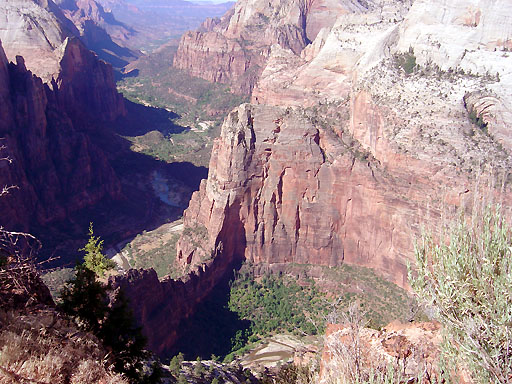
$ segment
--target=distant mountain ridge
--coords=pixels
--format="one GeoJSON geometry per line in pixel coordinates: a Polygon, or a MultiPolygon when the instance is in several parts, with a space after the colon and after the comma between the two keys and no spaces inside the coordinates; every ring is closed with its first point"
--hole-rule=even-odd
{"type": "Polygon", "coordinates": [[[216,17],[221,16],[234,5],[234,2],[213,3],[207,2],[196,2],[180,0],[97,0],[104,8],[112,11],[116,18],[124,23],[133,27],[139,33],[127,42],[128,46],[149,52],[170,39],[177,39],[185,31],[196,28],[208,17],[216,17]]]}
{"type": "Polygon", "coordinates": [[[135,32],[114,19],[112,14],[104,11],[102,7],[93,0],[46,0],[42,2],[34,0],[18,0],[0,3],[0,10],[5,16],[0,22],[0,38],[3,42],[4,48],[8,58],[14,61],[16,54],[24,57],[28,69],[39,76],[46,82],[58,77],[59,63],[62,56],[64,40],[69,37],[79,38],[88,48],[96,52],[99,57],[120,68],[137,57],[137,53],[121,46],[114,42],[106,29],[114,36],[125,37],[135,32]]]}
{"type": "Polygon", "coordinates": [[[117,68],[121,68],[127,65],[130,61],[134,60],[139,56],[138,52],[129,49],[124,46],[128,40],[134,36],[137,32],[132,28],[118,21],[111,12],[106,12],[100,3],[94,0],[55,0],[56,4],[62,9],[67,18],[73,21],[80,33],[80,37],[87,47],[95,52],[102,59],[110,63],[117,68]]]}

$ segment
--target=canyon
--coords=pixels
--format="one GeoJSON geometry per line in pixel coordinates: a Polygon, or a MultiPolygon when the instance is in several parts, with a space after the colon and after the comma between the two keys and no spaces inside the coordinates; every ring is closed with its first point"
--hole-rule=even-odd
{"type": "Polygon", "coordinates": [[[413,261],[414,242],[424,229],[435,231],[460,207],[467,209],[495,198],[511,202],[507,172],[510,168],[509,119],[510,104],[507,38],[511,20],[495,8],[463,6],[461,2],[425,1],[345,1],[334,5],[327,2],[241,1],[221,19],[209,19],[196,31],[183,34],[173,66],[210,81],[228,84],[237,93],[251,95],[251,103],[236,107],[226,118],[213,147],[208,179],[203,181],[184,214],[184,231],[178,243],[175,267],[184,277],[183,283],[160,282],[135,271],[133,279],[154,282],[131,294],[143,306],[135,311],[142,324],[152,324],[152,348],[162,351],[171,347],[179,337],[171,332],[191,316],[202,298],[241,261],[251,262],[255,275],[287,273],[288,266],[306,264],[336,267],[346,263],[370,268],[399,286],[408,289],[407,264],[413,261]],[[139,300],[140,292],[155,292],[156,298],[176,283],[199,293],[200,299],[183,302],[172,293],[159,300],[139,300]],[[179,314],[168,328],[156,326],[167,316],[159,314],[160,307],[179,301],[179,314]],[[469,38],[453,46],[454,36],[468,34],[469,38]],[[492,20],[501,27],[484,27],[482,20],[492,20]],[[210,276],[203,285],[196,281],[196,274],[210,276]],[[472,112],[485,123],[480,126],[470,119],[472,112]],[[470,17],[480,13],[479,23],[470,17]]]}
{"type": "MultiPolygon", "coordinates": [[[[256,275],[287,272],[287,266],[307,264],[335,267],[346,263],[370,268],[401,287],[408,289],[407,264],[413,261],[415,240],[424,229],[435,231],[460,207],[468,209],[496,198],[508,203],[511,197],[507,172],[511,165],[509,138],[510,108],[508,53],[509,16],[480,4],[474,7],[440,1],[381,1],[365,2],[345,1],[334,6],[328,2],[283,2],[241,1],[221,19],[209,19],[196,31],[184,34],[173,62],[175,67],[212,82],[226,83],[236,92],[251,95],[251,103],[238,106],[226,117],[212,151],[208,177],[195,192],[184,215],[185,229],[177,245],[176,267],[185,276],[193,270],[222,276],[231,272],[233,264],[249,260],[256,275]],[[478,127],[470,117],[473,112],[485,123],[478,127]],[[457,35],[469,36],[455,45],[457,35]],[[483,20],[493,20],[485,27],[483,20]]],[[[145,306],[145,313],[157,313],[161,300],[145,306]]],[[[168,343],[165,329],[158,338],[168,343]]]]}
{"type": "MultiPolygon", "coordinates": [[[[213,145],[208,177],[193,195],[183,217],[184,225],[173,267],[181,273],[182,279],[158,278],[153,270],[132,270],[109,279],[113,288],[124,290],[153,351],[165,357],[179,339],[178,329],[192,317],[199,304],[244,261],[250,262],[257,277],[269,273],[282,274],[291,265],[317,265],[335,268],[345,264],[367,267],[401,287],[408,290],[407,266],[414,258],[414,242],[424,229],[435,231],[460,207],[467,209],[495,198],[509,204],[512,197],[507,173],[511,166],[512,68],[510,64],[512,9],[504,0],[493,3],[437,0],[342,0],[240,0],[224,16],[207,20],[196,30],[183,34],[171,65],[193,76],[228,86],[235,93],[251,99],[229,112],[213,145]]],[[[6,16],[0,34],[0,134],[1,156],[14,160],[1,163],[0,185],[19,187],[0,199],[3,227],[27,231],[36,222],[40,227],[62,221],[84,208],[97,206],[101,201],[127,200],[111,154],[100,143],[119,139],[107,126],[128,117],[128,104],[116,90],[112,68],[88,50],[82,40],[91,21],[112,35],[112,42],[121,44],[133,32],[122,23],[108,28],[109,13],[92,0],[74,2],[43,0],[13,0],[0,5],[6,16]]],[[[138,54],[127,50],[123,60],[138,54]]]]}

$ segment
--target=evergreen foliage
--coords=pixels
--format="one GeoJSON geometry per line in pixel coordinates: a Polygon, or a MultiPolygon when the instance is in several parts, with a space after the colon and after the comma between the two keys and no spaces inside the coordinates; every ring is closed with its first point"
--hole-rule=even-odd
{"type": "Polygon", "coordinates": [[[481,114],[477,114],[476,109],[472,108],[469,113],[469,117],[470,121],[484,132],[487,133],[487,124],[484,120],[482,115],[481,114]]]}
{"type": "Polygon", "coordinates": [[[85,267],[94,272],[99,276],[103,276],[106,270],[115,268],[115,262],[107,258],[103,253],[103,241],[98,237],[94,236],[93,225],[91,221],[89,228],[89,239],[84,247],[79,250],[85,252],[84,261],[85,267]]]}
{"type": "Polygon", "coordinates": [[[197,357],[195,366],[194,367],[194,373],[195,375],[200,377],[205,373],[205,369],[201,359],[200,357],[197,357]]]}
{"type": "MultiPolygon", "coordinates": [[[[312,335],[323,332],[323,320],[326,315],[326,309],[321,301],[324,295],[317,290],[312,281],[310,286],[303,287],[291,279],[269,275],[262,278],[260,282],[256,281],[249,273],[240,273],[231,285],[231,293],[228,307],[233,311],[238,313],[241,318],[253,321],[251,332],[244,335],[250,339],[255,339],[255,335],[265,336],[277,331],[298,332],[312,335]],[[315,323],[320,325],[318,330],[315,323]]],[[[243,345],[244,333],[238,332],[233,340],[233,351],[237,347],[243,345]]]]}
{"type": "Polygon", "coordinates": [[[411,46],[408,51],[409,52],[401,53],[397,53],[394,58],[395,58],[395,62],[399,68],[401,68],[407,75],[412,74],[417,67],[416,58],[414,54],[414,50],[411,46]]]}
{"type": "Polygon", "coordinates": [[[141,328],[136,326],[134,321],[132,312],[128,305],[128,301],[122,291],[119,291],[115,301],[109,310],[102,324],[98,335],[105,345],[112,349],[114,367],[118,372],[122,372],[133,381],[139,380],[142,372],[144,359],[147,355],[144,349],[146,341],[141,332],[141,328]]]}
{"type": "Polygon", "coordinates": [[[84,329],[90,330],[94,333],[100,332],[100,326],[108,311],[108,306],[106,290],[103,284],[97,281],[95,272],[80,264],[75,267],[75,277],[68,282],[61,291],[61,309],[66,313],[74,318],[78,326],[84,329]]]}
{"type": "Polygon", "coordinates": [[[176,377],[178,377],[181,369],[181,366],[184,360],[184,354],[180,352],[171,359],[169,365],[169,369],[172,374],[176,377]]]}
{"type": "MultiPolygon", "coordinates": [[[[112,352],[108,360],[113,366],[116,371],[123,374],[133,383],[154,383],[159,382],[161,371],[159,363],[155,362],[149,372],[145,372],[145,361],[148,355],[144,348],[146,342],[139,327],[135,325],[134,319],[127,300],[122,291],[117,291],[116,300],[109,306],[108,293],[109,287],[97,280],[97,274],[83,263],[76,266],[74,278],[69,281],[62,291],[60,309],[74,319],[80,328],[94,333],[102,342],[104,346],[112,352]]],[[[97,238],[87,244],[98,244],[97,238]]]]}
{"type": "Polygon", "coordinates": [[[453,361],[462,362],[472,373],[475,380],[481,383],[509,383],[512,376],[512,232],[503,215],[501,206],[489,206],[469,218],[461,214],[459,218],[441,233],[438,241],[432,234],[425,234],[415,247],[417,270],[416,276],[409,272],[411,285],[420,298],[428,305],[435,309],[437,317],[445,328],[448,348],[445,355],[453,361]]]}

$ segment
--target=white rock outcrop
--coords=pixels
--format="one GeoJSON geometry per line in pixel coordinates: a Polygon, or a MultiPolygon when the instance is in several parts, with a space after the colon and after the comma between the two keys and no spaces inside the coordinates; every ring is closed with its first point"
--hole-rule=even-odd
{"type": "Polygon", "coordinates": [[[59,65],[64,49],[63,43],[67,37],[80,35],[74,26],[62,13],[52,0],[5,0],[0,3],[0,36],[6,55],[10,61],[15,61],[16,54],[24,57],[27,68],[47,82],[53,77],[57,78],[59,70],[59,65]]]}

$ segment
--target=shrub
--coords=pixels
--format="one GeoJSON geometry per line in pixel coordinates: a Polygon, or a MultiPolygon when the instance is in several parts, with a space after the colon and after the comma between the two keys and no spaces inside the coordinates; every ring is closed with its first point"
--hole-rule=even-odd
{"type": "Polygon", "coordinates": [[[102,362],[106,352],[101,344],[91,333],[81,332],[65,318],[52,309],[39,310],[35,311],[16,311],[4,312],[0,311],[0,322],[2,326],[0,330],[0,383],[62,383],[79,384],[94,383],[117,384],[129,384],[123,376],[112,372],[110,368],[106,368],[102,362]]]}
{"type": "Polygon", "coordinates": [[[85,267],[95,272],[98,276],[103,276],[106,270],[112,269],[116,266],[115,262],[107,258],[103,253],[103,241],[98,237],[94,236],[93,225],[94,224],[90,223],[89,230],[89,239],[86,245],[79,250],[85,252],[84,261],[85,267]]]}
{"type": "Polygon", "coordinates": [[[395,56],[395,61],[398,67],[402,69],[403,69],[406,74],[410,74],[413,73],[417,66],[416,62],[416,58],[414,54],[414,51],[412,47],[410,47],[408,52],[401,53],[397,53],[395,56]]]}
{"type": "Polygon", "coordinates": [[[176,377],[178,377],[180,373],[181,367],[184,360],[184,354],[180,352],[171,359],[169,365],[169,369],[172,374],[176,377]]]}
{"type": "Polygon", "coordinates": [[[484,120],[482,114],[477,114],[476,109],[472,108],[469,113],[469,118],[471,122],[483,131],[487,133],[487,125],[488,125],[484,120]]]}
{"type": "Polygon", "coordinates": [[[417,267],[417,273],[415,277],[409,272],[411,286],[421,299],[435,310],[435,314],[445,328],[450,347],[446,353],[448,357],[460,362],[470,371],[477,382],[486,383],[510,383],[512,371],[512,243],[510,226],[506,223],[501,207],[497,205],[487,207],[469,217],[461,214],[457,220],[442,231],[438,241],[430,234],[425,234],[417,244],[415,252],[417,267]]]}

